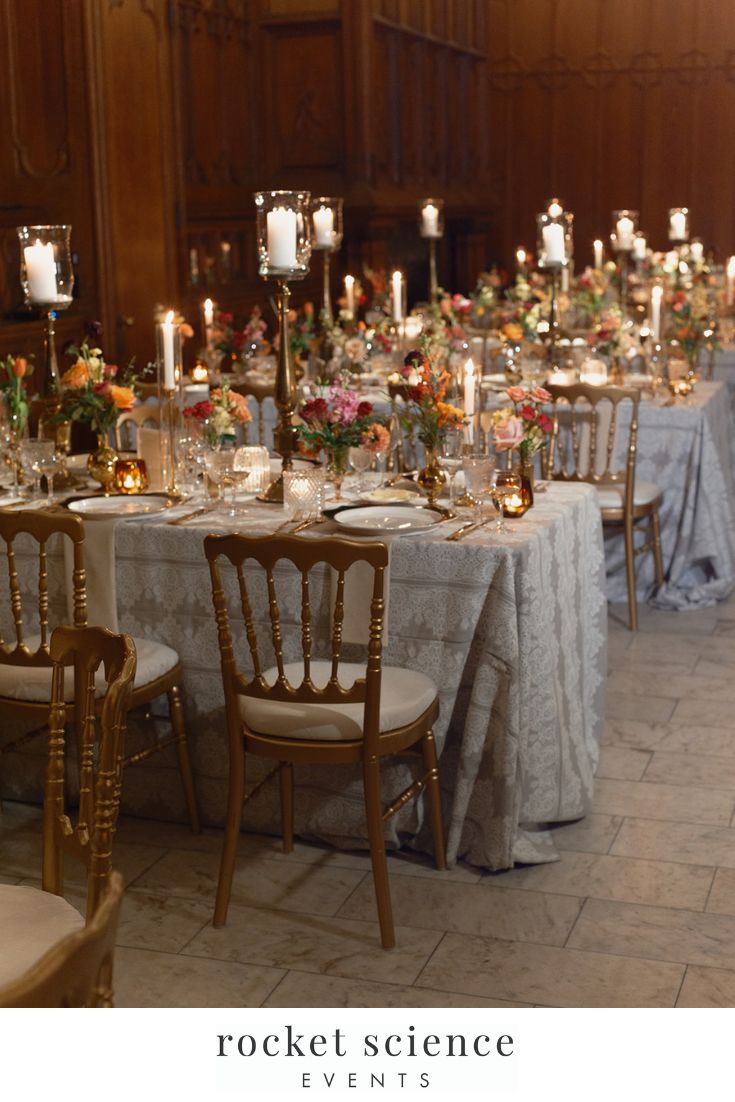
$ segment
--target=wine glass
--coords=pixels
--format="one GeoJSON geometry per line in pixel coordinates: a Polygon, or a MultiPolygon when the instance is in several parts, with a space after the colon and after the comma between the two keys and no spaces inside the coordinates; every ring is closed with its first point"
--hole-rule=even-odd
{"type": "Polygon", "coordinates": [[[460,428],[454,428],[446,431],[441,441],[441,466],[445,468],[449,476],[449,487],[450,505],[454,505],[454,486],[456,474],[462,466],[463,460],[464,438],[464,431],[460,428]]]}
{"type": "Polygon", "coordinates": [[[365,447],[349,447],[348,457],[350,465],[357,475],[357,481],[355,487],[355,491],[359,494],[364,493],[364,477],[372,462],[373,456],[365,447]]]}
{"type": "Polygon", "coordinates": [[[54,442],[34,439],[22,441],[20,452],[21,464],[25,472],[33,477],[33,488],[31,500],[36,501],[41,497],[41,487],[42,463],[54,454],[54,442]]]}
{"type": "Polygon", "coordinates": [[[236,449],[211,449],[206,454],[205,460],[207,474],[221,492],[221,507],[226,516],[233,517],[237,516],[236,499],[236,484],[247,476],[247,472],[239,471],[236,465],[236,449]],[[228,487],[232,491],[229,504],[227,503],[225,491],[228,487]]]}
{"type": "Polygon", "coordinates": [[[503,511],[514,496],[520,496],[522,487],[520,477],[516,472],[508,470],[496,470],[492,478],[491,497],[498,514],[495,529],[497,533],[509,534],[510,530],[504,521],[503,511]]]}
{"type": "Polygon", "coordinates": [[[51,451],[42,455],[38,462],[41,473],[46,476],[47,484],[47,503],[53,503],[54,497],[54,477],[62,472],[63,462],[63,457],[56,451],[55,444],[51,451]]]}
{"type": "Polygon", "coordinates": [[[478,453],[470,453],[464,455],[462,459],[466,488],[475,501],[475,519],[478,524],[483,520],[482,504],[483,499],[490,490],[490,486],[495,466],[495,460],[494,456],[478,453]]]}

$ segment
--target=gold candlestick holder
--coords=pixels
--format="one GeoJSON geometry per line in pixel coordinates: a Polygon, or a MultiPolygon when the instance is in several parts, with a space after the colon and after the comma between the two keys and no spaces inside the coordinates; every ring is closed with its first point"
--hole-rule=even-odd
{"type": "Polygon", "coordinates": [[[323,292],[322,315],[322,324],[324,329],[332,329],[334,321],[330,287],[330,250],[324,248],[323,253],[323,292]]]}
{"type": "Polygon", "coordinates": [[[279,417],[274,433],[274,445],[282,460],[282,471],[278,478],[273,481],[258,499],[267,503],[284,504],[283,471],[291,470],[293,465],[292,457],[297,445],[297,434],[292,422],[295,409],[294,371],[290,345],[288,315],[291,293],[286,279],[279,279],[277,285],[276,301],[278,322],[279,342],[276,377],[275,402],[279,417]]]}
{"type": "Polygon", "coordinates": [[[167,487],[167,493],[172,496],[180,496],[180,490],[176,481],[176,428],[178,417],[178,410],[176,404],[176,398],[177,392],[175,388],[163,388],[163,393],[166,403],[166,421],[168,430],[169,450],[169,477],[167,487]]]}
{"type": "Polygon", "coordinates": [[[550,266],[551,278],[551,289],[548,342],[550,367],[555,371],[559,366],[560,345],[559,347],[560,333],[558,303],[558,298],[560,286],[560,278],[561,266],[550,266]]]}
{"type": "Polygon", "coordinates": [[[430,301],[433,305],[438,299],[438,286],[436,256],[436,237],[429,237],[429,257],[430,279],[430,301]]]}

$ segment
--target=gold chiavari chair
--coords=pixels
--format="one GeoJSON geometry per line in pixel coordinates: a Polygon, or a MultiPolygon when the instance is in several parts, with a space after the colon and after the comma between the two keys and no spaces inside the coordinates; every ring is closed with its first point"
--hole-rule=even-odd
{"type": "Polygon", "coordinates": [[[0,1005],[17,1004],[18,999],[38,998],[40,990],[73,1000],[68,1005],[80,1005],[92,997],[95,1005],[112,1005],[111,972],[114,925],[122,885],[120,880],[98,923],[94,922],[112,878],[112,846],[119,812],[125,725],[136,667],[135,645],[128,635],[116,635],[104,628],[60,626],[52,633],[49,651],[53,673],[48,715],[49,733],[43,812],[42,889],[21,885],[0,885],[0,985],[0,1005]],[[80,860],[87,870],[86,922],[93,924],[87,936],[78,936],[85,922],[79,913],[64,897],[64,863],[67,855],[80,860]],[[70,673],[77,705],[73,732],[79,793],[75,824],[67,800],[67,699],[65,680],[70,673]],[[74,958],[82,973],[73,979],[70,958],[74,958]],[[72,936],[63,946],[56,944],[72,936]]]}
{"type": "Polygon", "coordinates": [[[549,450],[546,477],[561,480],[590,482],[598,492],[603,525],[623,527],[630,629],[635,632],[638,623],[635,566],[635,556],[651,551],[653,555],[656,584],[663,585],[664,573],[661,544],[659,510],[663,495],[657,484],[637,480],[635,475],[638,417],[640,394],[639,389],[614,386],[594,386],[580,383],[568,386],[547,385],[554,404],[552,444],[549,450]],[[613,469],[620,406],[627,401],[631,404],[625,466],[621,469],[613,469]],[[635,547],[636,524],[642,520],[647,522],[650,535],[642,545],[635,547]],[[560,439],[560,408],[565,408],[567,420],[565,441],[560,439]]]}
{"type": "MultiPolygon", "coordinates": [[[[73,552],[73,620],[77,627],[87,623],[86,580],[84,561],[84,526],[80,517],[61,509],[13,512],[0,510],[0,541],[5,544],[8,573],[9,594],[15,641],[5,641],[0,635],[0,713],[7,721],[32,721],[32,733],[4,741],[0,748],[0,754],[36,735],[46,724],[52,682],[49,646],[49,605],[48,542],[57,535],[71,540],[73,552]],[[25,535],[38,552],[38,605],[30,609],[31,599],[24,600],[16,559],[15,541],[25,535]],[[38,633],[25,634],[26,619],[38,623],[38,633]]],[[[155,740],[140,750],[124,757],[123,766],[136,765],[171,746],[175,747],[186,804],[193,832],[200,830],[199,813],[181,701],[181,665],[176,651],[161,642],[136,638],[137,668],[129,703],[132,711],[165,694],[168,698],[171,727],[170,737],[155,740]]],[[[70,717],[80,705],[76,686],[68,686],[67,713],[70,717]]]]}
{"type": "Polygon", "coordinates": [[[426,675],[412,670],[382,667],[383,591],[388,554],[385,544],[345,540],[208,535],[204,542],[210,571],[221,658],[229,742],[230,762],[228,811],[214,915],[215,927],[226,922],[245,797],[246,753],[264,756],[278,763],[248,798],[273,776],[279,773],[284,852],[291,852],[294,834],[293,765],[302,763],[332,765],[358,763],[362,765],[368,833],[382,945],[390,949],[395,943],[383,823],[426,787],[438,869],[446,867],[437,758],[432,728],[439,710],[436,686],[426,675]],[[373,570],[367,666],[341,661],[346,570],[358,562],[373,570]],[[322,563],[337,571],[330,660],[314,659],[309,572],[322,563]],[[284,663],[284,642],[273,568],[286,561],[301,575],[301,660],[284,663]],[[249,678],[238,670],[220,566],[221,559],[234,569],[253,671],[249,678]],[[417,758],[423,774],[384,810],[381,800],[380,760],[390,754],[417,758]],[[277,665],[264,670],[250,594],[265,573],[271,641],[277,665]],[[246,578],[245,564],[251,564],[250,587],[246,578]]]}
{"type": "Polygon", "coordinates": [[[230,389],[245,397],[255,397],[258,409],[257,423],[258,427],[258,441],[259,445],[265,445],[265,430],[264,403],[267,398],[275,398],[275,381],[265,381],[235,382],[231,384],[230,389]]]}
{"type": "Polygon", "coordinates": [[[145,403],[120,413],[115,428],[115,446],[120,451],[135,451],[137,439],[137,430],[144,425],[152,425],[160,428],[161,422],[161,407],[156,404],[145,403]],[[131,429],[136,430],[134,435],[131,429]]]}

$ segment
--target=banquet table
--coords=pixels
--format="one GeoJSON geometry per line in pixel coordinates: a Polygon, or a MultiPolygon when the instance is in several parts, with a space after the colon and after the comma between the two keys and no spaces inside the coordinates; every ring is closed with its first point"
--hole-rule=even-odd
{"type": "MultiPolygon", "coordinates": [[[[588,486],[554,484],[537,496],[537,504],[504,536],[487,527],[455,544],[444,538],[458,522],[445,522],[432,531],[392,539],[385,664],[417,668],[431,676],[439,688],[441,709],[436,728],[450,858],[493,869],[557,859],[547,825],[582,817],[589,808],[604,714],[607,631],[602,533],[595,491],[588,486]]],[[[120,629],[175,645],[183,665],[184,704],[204,821],[222,824],[226,805],[228,761],[220,662],[202,537],[209,531],[232,530],[231,519],[210,515],[177,527],[165,522],[186,506],[165,515],[119,521],[113,528],[115,584],[120,629]]],[[[301,836],[321,838],[346,848],[367,846],[360,770],[301,766],[296,775],[296,830],[301,836]]],[[[131,813],[158,818],[185,818],[176,770],[147,762],[126,774],[122,805],[131,813]]],[[[412,802],[390,822],[389,844],[432,850],[421,802],[412,802]]],[[[277,784],[270,782],[246,808],[244,822],[247,830],[279,832],[277,784]]],[[[265,534],[284,520],[282,509],[250,502],[237,530],[265,534]]],[[[384,766],[384,800],[389,803],[410,781],[410,765],[391,763],[384,766]]],[[[294,646],[300,634],[298,603],[284,603],[294,646]]],[[[255,783],[267,766],[252,758],[247,781],[255,783]]],[[[88,555],[94,553],[94,521],[86,520],[88,555]]],[[[267,612],[264,595],[255,617],[265,623],[267,612]]],[[[321,536],[338,527],[331,521],[318,529],[321,536]]],[[[345,648],[344,658],[358,658],[362,652],[345,648]]],[[[51,568],[63,570],[58,550],[51,568]]]]}

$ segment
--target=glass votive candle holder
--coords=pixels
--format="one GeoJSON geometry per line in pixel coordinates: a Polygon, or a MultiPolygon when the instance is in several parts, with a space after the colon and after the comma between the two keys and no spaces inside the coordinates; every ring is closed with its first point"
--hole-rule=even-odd
{"type": "Polygon", "coordinates": [[[236,464],[239,469],[249,471],[247,477],[240,487],[243,491],[251,493],[261,493],[267,488],[273,477],[271,473],[270,459],[268,449],[263,446],[239,446],[236,452],[236,464]]]}
{"type": "Polygon", "coordinates": [[[143,493],[149,488],[149,480],[145,461],[141,459],[118,459],[115,465],[115,487],[121,494],[138,494],[143,493]]]}
{"type": "Polygon", "coordinates": [[[325,495],[326,472],[324,467],[310,467],[283,471],[284,495],[284,504],[287,510],[298,513],[306,517],[315,517],[321,514],[324,505],[325,495]]]}

